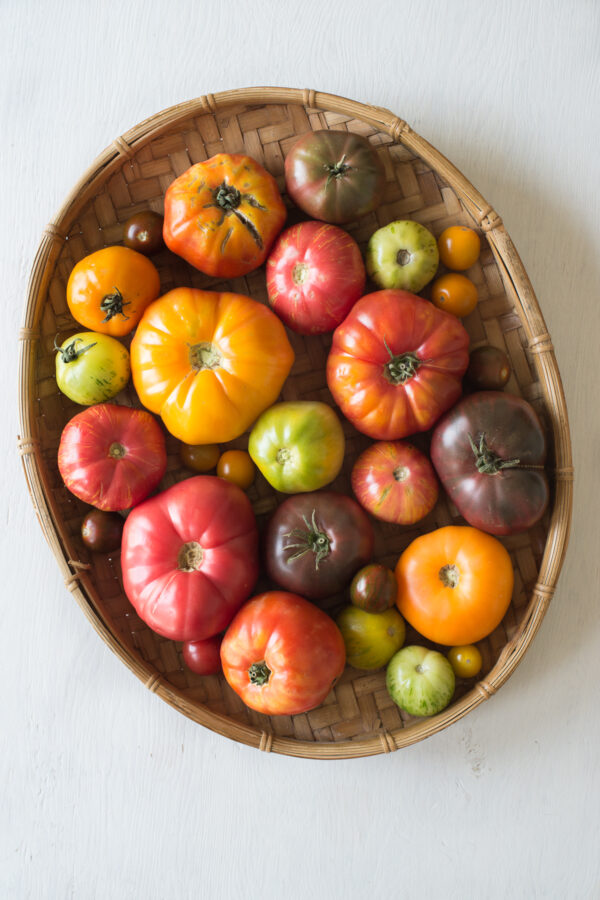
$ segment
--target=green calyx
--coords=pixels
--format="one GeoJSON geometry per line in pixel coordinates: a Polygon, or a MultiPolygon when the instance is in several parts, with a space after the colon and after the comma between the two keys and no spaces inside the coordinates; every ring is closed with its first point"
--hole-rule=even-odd
{"type": "Polygon", "coordinates": [[[482,474],[494,475],[506,468],[512,468],[520,465],[520,460],[516,458],[507,460],[503,459],[494,452],[488,448],[485,438],[485,434],[481,433],[478,444],[475,443],[471,435],[468,435],[468,439],[475,458],[475,464],[478,471],[482,474]]]}
{"type": "Polygon", "coordinates": [[[284,545],[283,550],[297,550],[294,554],[287,558],[288,563],[300,558],[309,552],[313,552],[315,559],[315,569],[318,570],[321,561],[329,555],[330,549],[330,540],[327,534],[319,528],[316,522],[316,514],[314,509],[310,523],[305,515],[303,518],[306,528],[296,528],[283,536],[294,542],[284,545]]]}
{"type": "Polygon", "coordinates": [[[389,361],[384,365],[384,377],[393,385],[403,384],[415,375],[422,362],[418,355],[414,353],[408,352],[394,356],[387,343],[384,337],[384,343],[387,351],[390,357],[389,361]]]}
{"type": "Polygon", "coordinates": [[[232,210],[236,208],[240,205],[242,198],[240,191],[234,186],[223,181],[220,186],[213,191],[214,202],[217,206],[224,210],[232,210]]]}
{"type": "Polygon", "coordinates": [[[94,342],[78,349],[76,347],[76,343],[83,343],[83,338],[76,338],[65,347],[57,345],[55,337],[54,345],[54,349],[61,354],[61,359],[63,363],[69,363],[75,361],[88,350],[95,346],[97,342],[94,342]]]}
{"type": "Polygon", "coordinates": [[[337,163],[333,164],[328,163],[324,164],[324,169],[328,172],[326,186],[327,188],[333,179],[337,179],[344,176],[348,171],[352,169],[352,166],[345,162],[345,153],[337,163]]]}
{"type": "Polygon", "coordinates": [[[188,344],[189,350],[189,358],[192,368],[198,371],[206,369],[213,370],[219,367],[222,362],[222,356],[216,346],[209,342],[200,342],[192,346],[188,344]]]}
{"type": "Polygon", "coordinates": [[[248,672],[249,679],[252,684],[262,685],[267,683],[271,674],[271,671],[264,660],[253,664],[249,667],[248,672]]]}
{"type": "Polygon", "coordinates": [[[130,318],[122,311],[126,305],[130,305],[130,301],[124,301],[123,296],[118,288],[114,286],[113,292],[104,296],[100,304],[100,310],[106,313],[103,323],[107,322],[116,315],[122,315],[124,319],[130,318]]]}

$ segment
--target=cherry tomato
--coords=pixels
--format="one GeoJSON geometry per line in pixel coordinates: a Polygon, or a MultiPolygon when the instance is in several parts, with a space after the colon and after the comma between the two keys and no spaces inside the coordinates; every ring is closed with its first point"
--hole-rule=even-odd
{"type": "Polygon", "coordinates": [[[483,346],[475,349],[471,352],[466,377],[472,386],[478,390],[502,390],[510,379],[511,368],[508,356],[499,348],[492,346],[483,346]]]}
{"type": "Polygon", "coordinates": [[[222,671],[220,655],[220,648],[222,640],[222,635],[216,635],[203,640],[184,642],[182,650],[183,658],[184,662],[189,669],[197,674],[203,675],[216,674],[222,671]]]}
{"type": "Polygon", "coordinates": [[[217,475],[245,490],[251,486],[255,476],[255,467],[250,456],[246,451],[240,450],[229,450],[222,454],[217,465],[217,475]]]}
{"type": "Polygon", "coordinates": [[[464,678],[470,678],[475,676],[480,672],[482,665],[482,657],[478,648],[474,645],[453,646],[448,653],[448,658],[457,677],[464,678]]]}
{"type": "Polygon", "coordinates": [[[433,283],[431,293],[431,299],[435,306],[462,318],[470,314],[476,308],[478,297],[477,287],[471,280],[463,275],[452,272],[442,276],[433,283]]]}
{"type": "Polygon", "coordinates": [[[380,564],[374,563],[363,567],[355,574],[350,587],[350,598],[353,605],[369,612],[381,612],[395,605],[398,589],[394,572],[380,564]]]}
{"type": "Polygon", "coordinates": [[[480,252],[480,238],[474,230],[464,226],[451,226],[443,231],[438,240],[438,247],[441,262],[448,268],[461,271],[470,268],[478,259],[480,252]]]}
{"type": "Polygon", "coordinates": [[[200,473],[208,472],[215,468],[220,456],[220,450],[218,445],[214,444],[206,444],[194,445],[183,443],[180,444],[180,456],[182,461],[187,468],[200,473]]]}
{"type": "Polygon", "coordinates": [[[144,210],[133,215],[124,223],[123,242],[125,246],[147,256],[156,253],[164,246],[163,235],[163,216],[151,210],[144,210]]]}
{"type": "Polygon", "coordinates": [[[116,512],[111,512],[94,509],[87,514],[82,522],[81,533],[83,542],[91,551],[103,553],[115,551],[120,548],[124,522],[124,518],[116,512]]]}

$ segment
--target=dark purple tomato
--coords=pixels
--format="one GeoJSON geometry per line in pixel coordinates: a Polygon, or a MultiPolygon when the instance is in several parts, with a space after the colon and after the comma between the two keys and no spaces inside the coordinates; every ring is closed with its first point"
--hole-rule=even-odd
{"type": "Polygon", "coordinates": [[[466,374],[467,381],[477,390],[502,390],[509,380],[511,372],[510,362],[507,355],[499,348],[492,346],[483,346],[475,349],[470,353],[469,364],[466,374]]]}
{"type": "Polygon", "coordinates": [[[374,535],[370,521],[358,503],[348,496],[329,491],[321,491],[291,496],[278,507],[268,524],[265,539],[265,555],[266,569],[270,578],[285,589],[310,599],[323,599],[337,593],[347,586],[355,573],[370,560],[373,552],[374,535]]]}
{"type": "Polygon", "coordinates": [[[394,572],[380,564],[374,563],[361,568],[353,578],[350,588],[350,598],[353,605],[370,612],[381,612],[394,606],[396,602],[398,591],[397,581],[394,572]]]}
{"type": "Polygon", "coordinates": [[[147,256],[154,254],[164,247],[163,234],[163,216],[151,210],[145,210],[131,216],[124,224],[124,234],[123,241],[125,246],[147,256]]]}
{"type": "Polygon", "coordinates": [[[120,548],[122,533],[125,519],[117,512],[104,511],[96,509],[88,513],[82,522],[81,531],[82,540],[87,547],[94,552],[112,552],[120,548]]]}
{"type": "Polygon", "coordinates": [[[544,431],[535,410],[522,398],[496,391],[475,392],[458,403],[440,420],[433,432],[431,447],[431,459],[445,490],[463,518],[471,525],[491,534],[506,535],[525,531],[539,521],[548,506],[549,488],[544,466],[546,458],[546,441],[544,431]]]}
{"type": "Polygon", "coordinates": [[[285,159],[285,179],[287,192],[296,205],[313,218],[336,224],[346,223],[372,212],[381,202],[385,186],[385,173],[376,151],[366,138],[349,132],[323,130],[308,133],[295,143],[285,159]]]}
{"type": "Polygon", "coordinates": [[[189,669],[197,674],[203,675],[216,674],[222,671],[220,652],[220,648],[222,640],[221,634],[202,640],[184,642],[182,650],[183,658],[186,665],[189,669]]]}

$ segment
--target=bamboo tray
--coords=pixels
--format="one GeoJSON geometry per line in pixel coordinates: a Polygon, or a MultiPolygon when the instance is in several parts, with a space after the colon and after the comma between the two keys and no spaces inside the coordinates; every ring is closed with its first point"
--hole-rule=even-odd
{"type": "MultiPolygon", "coordinates": [[[[565,554],[571,519],[573,470],[566,405],[551,340],[527,274],[499,216],[450,162],[392,112],[321,92],[276,88],[248,88],[204,96],[160,112],[116,139],[93,163],[45,230],[33,266],[21,335],[19,390],[21,433],[19,447],[32,500],[45,536],[56,557],[69,591],[101,637],[145,686],[194,721],[246,745],[295,756],[334,759],[386,753],[424,739],[467,714],[501,687],[517,666],[538,629],[553,594],[565,554]],[[89,554],[79,538],[79,529],[86,507],[63,487],[55,460],[62,428],[79,409],[58,391],[54,375],[53,341],[80,329],[68,313],[65,286],[73,265],[88,253],[122,240],[122,224],[132,213],[148,207],[161,212],[165,188],[190,165],[220,152],[245,152],[266,166],[284,190],[283,159],[300,133],[323,128],[361,133],[375,145],[387,172],[387,193],[379,210],[347,228],[363,248],[374,229],[396,218],[414,218],[437,235],[448,225],[464,223],[479,230],[483,243],[480,259],[469,273],[479,289],[479,306],[464,322],[474,346],[488,342],[507,351],[514,370],[506,391],[524,396],[539,412],[550,439],[551,506],[544,520],[530,532],[503,540],[515,565],[515,588],[511,605],[501,625],[479,645],[485,662],[479,682],[458,680],[455,698],[445,711],[429,719],[412,719],[395,706],[385,690],[385,669],[370,674],[348,668],[320,708],[299,716],[266,717],[248,710],[220,676],[196,676],[182,666],[181,646],[156,636],[136,615],[123,593],[118,555],[89,554]]],[[[297,361],[283,391],[283,399],[320,399],[332,403],[325,381],[324,366],[331,335],[304,338],[290,332],[297,361]]],[[[266,302],[264,268],[228,283],[208,278],[165,250],[155,258],[164,292],[180,285],[237,291],[266,302]]],[[[420,525],[408,529],[376,522],[376,558],[391,566],[416,534],[462,520],[444,496],[420,525]]],[[[349,474],[354,459],[370,441],[344,422],[347,444],[347,466],[331,487],[350,493],[349,474]]],[[[249,493],[260,524],[277,505],[276,494],[259,475],[249,493]]],[[[192,474],[180,465],[177,442],[168,437],[169,466],[161,488],[192,474]]],[[[116,402],[139,405],[131,387],[116,402]]],[[[288,225],[302,217],[290,207],[288,225]]],[[[407,641],[422,640],[408,630],[407,641]]],[[[246,446],[244,436],[232,445],[246,446]]]]}

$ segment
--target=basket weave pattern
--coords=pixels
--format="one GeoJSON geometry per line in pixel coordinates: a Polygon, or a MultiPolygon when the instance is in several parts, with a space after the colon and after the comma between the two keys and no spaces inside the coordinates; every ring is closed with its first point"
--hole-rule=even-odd
{"type": "MultiPolygon", "coordinates": [[[[491,695],[511,674],[538,628],[551,597],[566,548],[571,513],[572,469],[566,408],[551,342],[527,277],[499,217],[452,166],[401,120],[386,111],[312,91],[262,88],[211,95],[163,112],[115,141],[77,185],[54,223],[46,229],[34,266],[21,341],[21,451],[32,497],[43,529],[63,571],[66,584],[100,635],[147,686],[197,722],[244,743],[293,755],[336,758],[386,752],[414,742],[446,726],[491,695]],[[123,593],[118,555],[89,554],[79,538],[80,521],[88,508],[64,488],[56,464],[57,449],[64,424],[80,409],[56,389],[53,343],[81,329],[70,316],[64,292],[73,265],[92,251],[122,241],[122,224],[132,213],[149,207],[161,213],[164,194],[170,182],[193,164],[220,152],[245,153],[259,161],[275,176],[283,193],[283,158],[300,133],[327,128],[364,134],[377,149],[387,174],[385,201],[376,211],[347,228],[363,248],[374,229],[396,218],[412,218],[424,224],[437,236],[448,224],[465,224],[480,230],[482,255],[468,275],[476,282],[480,298],[476,310],[464,321],[473,347],[487,342],[503,349],[511,359],[512,375],[506,391],[525,397],[538,410],[551,439],[554,492],[551,511],[534,530],[504,540],[516,569],[513,601],[501,625],[480,646],[485,664],[479,684],[459,681],[452,706],[431,720],[412,719],[396,707],[385,690],[385,670],[367,674],[348,667],[321,707],[301,716],[266,717],[249,710],[220,676],[196,676],[183,666],[180,645],[156,636],[137,616],[123,593]]],[[[333,405],[323,374],[332,335],[305,338],[288,331],[297,358],[281,399],[323,400],[333,405]]],[[[267,302],[264,269],[227,281],[208,278],[165,250],[153,259],[160,271],[162,292],[184,285],[213,290],[231,290],[267,302]]],[[[400,553],[418,534],[462,520],[444,495],[430,515],[409,529],[375,522],[375,558],[393,568],[400,553]]],[[[331,487],[351,494],[349,476],[355,457],[371,442],[344,421],[347,449],[345,467],[331,487]]],[[[280,500],[259,474],[248,492],[261,526],[280,500]]],[[[162,488],[192,474],[181,465],[177,440],[167,437],[168,467],[162,488]]],[[[131,386],[116,401],[139,406],[131,386]]],[[[410,439],[424,450],[429,444],[427,435],[410,439]]],[[[344,602],[343,594],[327,603],[331,612],[344,602]]],[[[288,225],[303,218],[291,205],[288,225]]],[[[423,640],[408,629],[407,642],[423,640]]],[[[247,434],[231,446],[246,447],[247,434]]]]}

